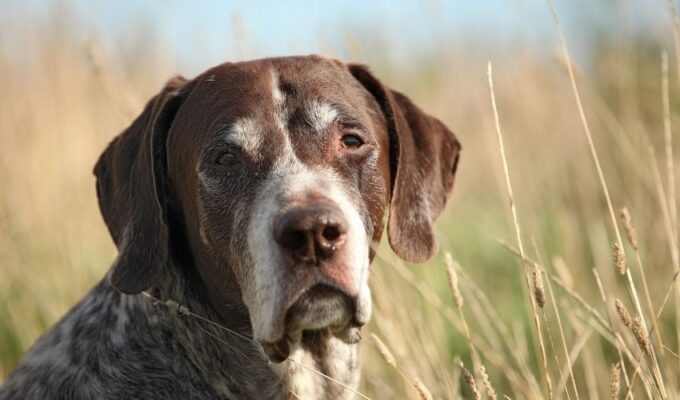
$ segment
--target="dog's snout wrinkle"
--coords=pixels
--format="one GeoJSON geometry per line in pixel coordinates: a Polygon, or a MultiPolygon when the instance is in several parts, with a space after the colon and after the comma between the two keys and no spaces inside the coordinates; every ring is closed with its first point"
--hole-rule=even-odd
{"type": "Polygon", "coordinates": [[[331,259],[336,251],[345,243],[348,229],[348,224],[342,212],[337,208],[326,205],[315,205],[306,207],[299,207],[288,211],[279,218],[275,225],[274,232],[274,238],[283,251],[297,260],[305,263],[314,264],[331,259]]]}

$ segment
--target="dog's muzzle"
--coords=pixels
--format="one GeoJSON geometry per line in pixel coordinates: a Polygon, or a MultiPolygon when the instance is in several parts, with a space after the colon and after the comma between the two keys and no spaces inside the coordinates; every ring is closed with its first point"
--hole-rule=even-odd
{"type": "Polygon", "coordinates": [[[280,362],[286,359],[290,352],[290,343],[299,343],[304,331],[314,331],[335,336],[348,343],[357,343],[361,337],[360,327],[366,323],[358,309],[364,309],[362,286],[360,260],[366,257],[367,247],[361,226],[352,226],[344,212],[331,201],[317,200],[288,208],[275,217],[272,227],[273,239],[278,249],[280,268],[284,269],[288,294],[280,309],[284,334],[278,341],[261,344],[270,361],[280,362]]]}

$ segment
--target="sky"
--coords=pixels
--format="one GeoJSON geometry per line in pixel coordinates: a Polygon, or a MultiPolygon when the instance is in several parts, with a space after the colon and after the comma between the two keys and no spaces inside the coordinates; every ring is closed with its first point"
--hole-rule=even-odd
{"type": "MultiPolygon", "coordinates": [[[[555,52],[557,41],[555,26],[546,0],[394,0],[264,1],[250,0],[215,1],[143,0],[92,1],[5,0],[3,6],[4,18],[32,23],[56,8],[67,9],[73,29],[80,34],[114,45],[135,40],[140,26],[155,34],[155,44],[172,53],[179,69],[191,73],[230,58],[255,58],[278,55],[320,53],[341,58],[348,57],[348,40],[360,46],[379,43],[396,59],[408,62],[416,52],[441,51],[442,46],[474,46],[478,44],[496,48],[508,48],[519,43],[538,52],[555,52]],[[238,41],[235,37],[245,37],[246,41],[238,41]]],[[[589,57],[592,34],[624,30],[665,37],[670,27],[666,0],[553,0],[574,54],[582,59],[589,57]]]]}

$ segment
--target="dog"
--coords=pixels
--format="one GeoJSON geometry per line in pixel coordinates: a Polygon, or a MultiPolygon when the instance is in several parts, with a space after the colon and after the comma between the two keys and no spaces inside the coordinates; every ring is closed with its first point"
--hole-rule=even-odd
{"type": "Polygon", "coordinates": [[[364,66],[313,55],[221,64],[191,80],[175,77],[148,103],[133,123],[110,143],[94,167],[99,208],[119,253],[104,279],[32,346],[0,390],[0,399],[353,399],[360,379],[359,340],[371,313],[371,296],[368,283],[369,267],[385,229],[393,252],[409,262],[424,262],[438,251],[433,224],[445,206],[453,185],[461,147],[455,135],[440,121],[424,113],[404,95],[386,86],[364,66]]]}

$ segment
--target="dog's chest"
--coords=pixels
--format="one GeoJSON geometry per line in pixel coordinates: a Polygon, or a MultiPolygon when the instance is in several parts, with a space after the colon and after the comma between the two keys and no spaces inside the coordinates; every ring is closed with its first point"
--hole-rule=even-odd
{"type": "Polygon", "coordinates": [[[358,353],[358,345],[348,345],[338,339],[330,337],[323,345],[315,344],[313,348],[309,349],[298,348],[292,352],[288,360],[277,369],[282,376],[282,384],[287,394],[286,399],[349,399],[355,397],[352,388],[357,387],[360,376],[358,353]]]}

